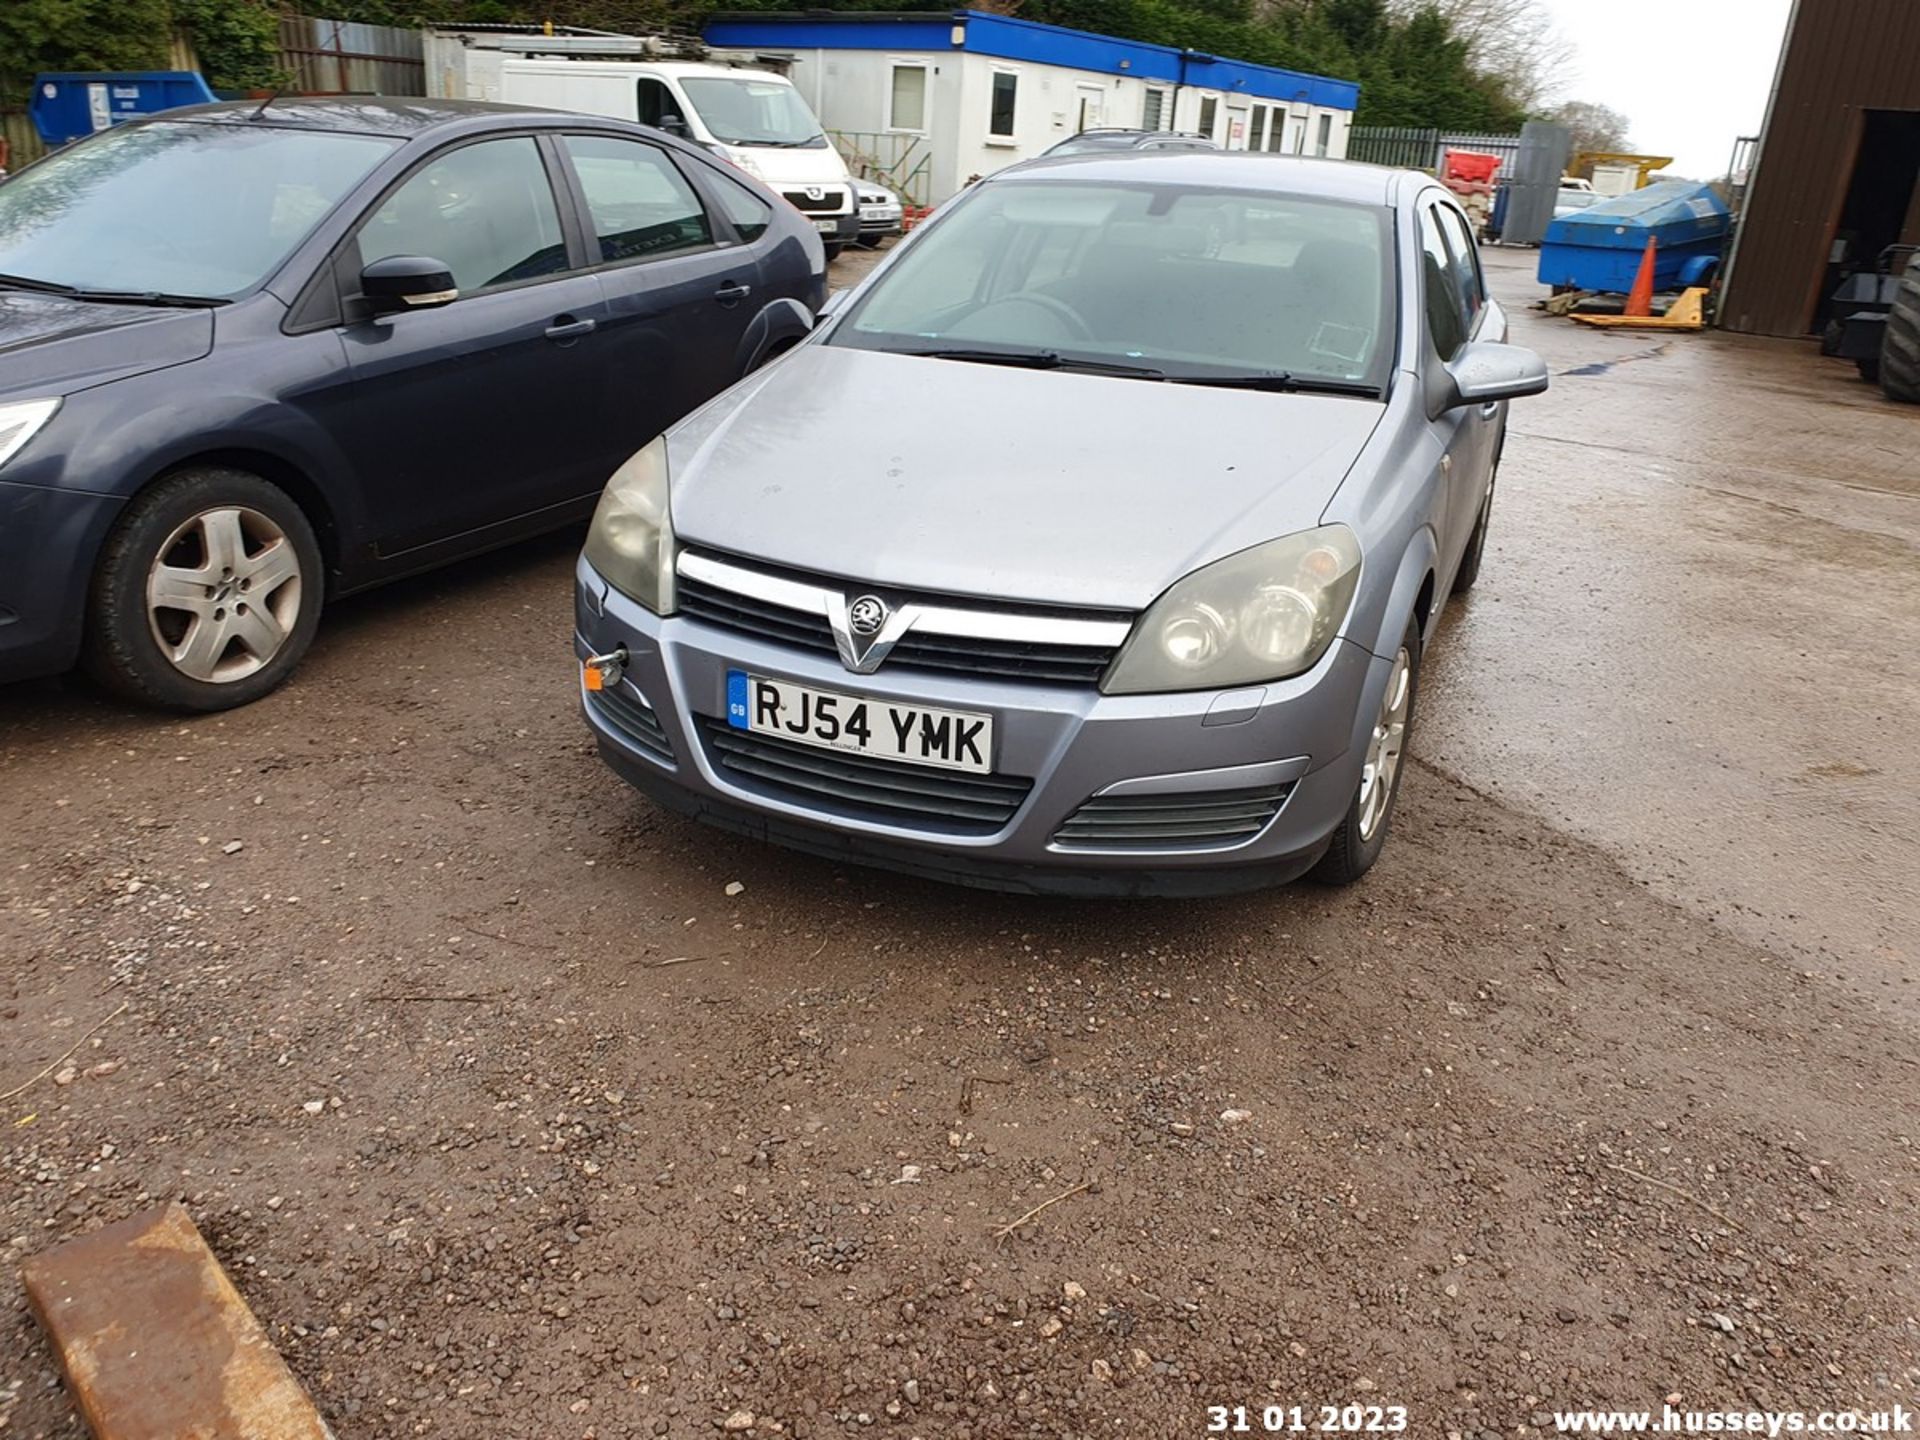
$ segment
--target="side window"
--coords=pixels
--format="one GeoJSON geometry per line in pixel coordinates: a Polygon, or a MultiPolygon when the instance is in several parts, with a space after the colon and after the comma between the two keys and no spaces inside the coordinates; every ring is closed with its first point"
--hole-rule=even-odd
{"type": "Polygon", "coordinates": [[[894,64],[891,69],[889,129],[919,132],[926,130],[926,107],[928,67],[920,64],[894,64]]]}
{"type": "Polygon", "coordinates": [[[1329,155],[1331,136],[1332,116],[1323,113],[1318,120],[1318,130],[1315,148],[1315,155],[1323,157],[1329,155]]]}
{"type": "Polygon", "coordinates": [[[673,95],[661,81],[651,78],[641,78],[636,82],[637,117],[640,123],[657,128],[663,128],[666,121],[670,119],[684,123],[680,108],[673,95]]]}
{"type": "Polygon", "coordinates": [[[568,135],[563,140],[578,175],[602,262],[649,258],[712,244],[712,226],[693,188],[662,149],[643,142],[606,136],[568,135]]]}
{"type": "Polygon", "coordinates": [[[992,74],[989,132],[992,137],[1012,139],[1015,135],[1015,124],[1018,75],[1007,71],[997,71],[992,74]]]}
{"type": "Polygon", "coordinates": [[[1201,104],[1198,125],[1199,133],[1213,139],[1217,120],[1217,100],[1214,96],[1203,97],[1201,104]]]}
{"type": "Polygon", "coordinates": [[[464,145],[426,163],[371,213],[357,236],[363,263],[398,255],[428,256],[445,263],[462,293],[562,273],[568,265],[554,194],[534,139],[515,137],[464,145]]]}
{"type": "Polygon", "coordinates": [[[1466,339],[1466,321],[1461,307],[1460,292],[1452,258],[1442,237],[1434,207],[1424,204],[1420,210],[1424,306],[1428,328],[1440,357],[1444,360],[1452,359],[1466,339]]]}
{"type": "Polygon", "coordinates": [[[1443,231],[1453,256],[1457,282],[1468,333],[1473,332],[1485,303],[1485,294],[1478,253],[1466,224],[1458,212],[1447,206],[1439,207],[1443,231]]]}
{"type": "Polygon", "coordinates": [[[720,205],[744,241],[750,243],[759,239],[769,227],[773,212],[769,203],[747,187],[722,172],[710,169],[707,173],[713,188],[720,198],[720,205]]]}

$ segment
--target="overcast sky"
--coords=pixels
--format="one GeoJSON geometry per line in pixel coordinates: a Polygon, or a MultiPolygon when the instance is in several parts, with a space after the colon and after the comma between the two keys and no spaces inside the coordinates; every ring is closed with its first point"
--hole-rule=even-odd
{"type": "Polygon", "coordinates": [[[1792,0],[1541,0],[1563,34],[1574,43],[1577,53],[1560,98],[1591,100],[1624,113],[1630,121],[1634,151],[1674,156],[1676,173],[1709,180],[1724,173],[1735,136],[1759,134],[1792,0]]]}

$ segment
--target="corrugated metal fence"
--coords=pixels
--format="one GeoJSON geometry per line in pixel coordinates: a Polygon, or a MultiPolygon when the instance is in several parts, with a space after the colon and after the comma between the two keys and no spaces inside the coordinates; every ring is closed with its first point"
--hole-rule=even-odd
{"type": "Polygon", "coordinates": [[[280,18],[280,65],[294,77],[290,92],[309,95],[358,94],[425,95],[423,37],[418,30],[352,23],[322,17],[288,14],[280,18]]]}
{"type": "Polygon", "coordinates": [[[1408,127],[1356,127],[1350,133],[1347,158],[1377,164],[1430,171],[1437,170],[1446,151],[1456,149],[1501,155],[1509,167],[1521,148],[1521,136],[1517,134],[1496,135],[1455,132],[1408,127]]]}

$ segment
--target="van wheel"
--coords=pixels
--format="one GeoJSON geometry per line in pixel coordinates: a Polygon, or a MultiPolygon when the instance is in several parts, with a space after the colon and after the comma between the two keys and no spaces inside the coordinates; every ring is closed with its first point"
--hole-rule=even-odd
{"type": "Polygon", "coordinates": [[[838,259],[846,247],[843,242],[827,242],[824,246],[825,259],[830,263],[838,259]]]}
{"type": "Polygon", "coordinates": [[[1421,639],[1418,618],[1412,617],[1396,651],[1369,738],[1361,778],[1351,803],[1328,849],[1309,875],[1314,880],[1329,885],[1347,885],[1359,880],[1372,866],[1383,849],[1404,771],[1405,748],[1411,734],[1420,667],[1421,639]]]}
{"type": "Polygon", "coordinates": [[[128,507],[103,549],[91,589],[83,666],[98,682],[127,699],[180,711],[213,712],[248,703],[277,687],[295,667],[312,641],[322,600],[323,567],[314,531],[303,512],[284,492],[257,476],[228,468],[206,467],[178,472],[145,491],[128,507]]]}

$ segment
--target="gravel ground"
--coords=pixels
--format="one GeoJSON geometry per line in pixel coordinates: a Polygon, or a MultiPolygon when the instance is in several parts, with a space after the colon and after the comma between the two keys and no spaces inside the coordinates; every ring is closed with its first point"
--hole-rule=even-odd
{"type": "MultiPolygon", "coordinates": [[[[79,1050],[0,1111],[0,1259],[11,1274],[28,1254],[151,1202],[181,1197],[340,1437],[911,1436],[1202,1436],[1209,1404],[1404,1404],[1416,1435],[1520,1436],[1565,1407],[1886,1408],[1920,1394],[1920,1224],[1913,1031],[1858,997],[1646,887],[1605,850],[1416,762],[1385,859],[1364,886],[1193,903],[1011,901],[828,864],[701,831],[626,791],[598,763],[577,713],[566,631],[572,534],[337,606],[296,684],[241,713],[187,721],[126,711],[56,683],[1,690],[0,1090],[79,1050]]],[[[80,1428],[13,1282],[0,1318],[0,1433],[28,1438],[80,1428]]]]}

